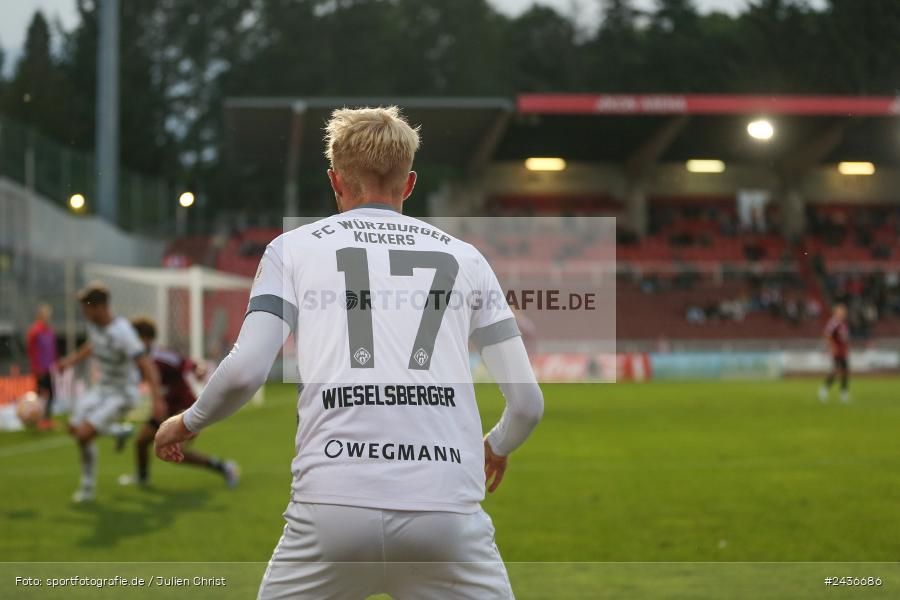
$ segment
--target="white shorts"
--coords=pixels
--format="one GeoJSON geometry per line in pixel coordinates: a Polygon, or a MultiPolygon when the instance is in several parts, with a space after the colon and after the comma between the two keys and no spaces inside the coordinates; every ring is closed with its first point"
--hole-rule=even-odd
{"type": "Polygon", "coordinates": [[[470,514],[384,510],[358,507],[291,502],[284,514],[287,523],[263,577],[258,596],[258,600],[362,600],[376,594],[387,593],[395,600],[515,600],[507,573],[494,540],[494,528],[488,515],[482,510],[470,514]]]}
{"type": "Polygon", "coordinates": [[[85,422],[90,423],[98,433],[106,433],[109,426],[124,419],[127,413],[135,403],[136,393],[132,393],[127,390],[122,390],[94,387],[80,397],[75,400],[70,419],[71,425],[79,425],[85,422]]]}

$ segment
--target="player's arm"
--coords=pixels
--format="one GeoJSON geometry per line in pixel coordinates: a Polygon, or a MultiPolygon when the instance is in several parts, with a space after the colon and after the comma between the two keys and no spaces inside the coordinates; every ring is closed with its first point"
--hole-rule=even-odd
{"type": "Polygon", "coordinates": [[[298,309],[286,280],[290,275],[290,269],[286,269],[280,251],[280,237],[266,248],[252,288],[246,317],[234,346],[209,379],[198,400],[184,413],[168,419],[159,429],[155,439],[157,456],[165,460],[180,462],[183,458],[180,445],[206,427],[231,415],[247,402],[266,380],[276,357],[297,321],[298,309]]]}
{"type": "Polygon", "coordinates": [[[517,335],[482,348],[481,355],[488,370],[497,382],[506,401],[506,406],[500,420],[485,438],[485,465],[486,483],[489,483],[488,492],[494,492],[501,482],[505,472],[508,455],[523,444],[541,420],[544,406],[542,391],[536,380],[521,336],[517,335]]]}
{"type": "Polygon", "coordinates": [[[62,371],[90,357],[92,353],[92,347],[90,342],[85,342],[73,352],[59,360],[56,365],[58,370],[62,371]]]}
{"type": "Polygon", "coordinates": [[[163,423],[156,435],[156,454],[164,460],[179,462],[183,459],[181,444],[190,439],[202,429],[233,414],[251,399],[254,393],[265,383],[273,363],[291,330],[283,320],[272,313],[259,311],[247,315],[234,347],[213,373],[196,403],[184,413],[170,418],[163,423]]]}
{"type": "Polygon", "coordinates": [[[485,481],[489,493],[495,491],[502,480],[506,469],[509,454],[521,445],[536,426],[543,414],[543,395],[532,370],[517,322],[506,301],[503,291],[495,274],[486,261],[481,257],[480,302],[473,314],[471,339],[480,351],[486,367],[499,385],[507,403],[500,421],[485,437],[484,444],[485,460],[485,481]]]}
{"type": "Polygon", "coordinates": [[[155,363],[150,355],[143,353],[136,357],[135,361],[141,373],[144,380],[148,385],[151,397],[151,402],[153,417],[159,422],[166,418],[168,412],[162,390],[159,371],[155,363]]]}

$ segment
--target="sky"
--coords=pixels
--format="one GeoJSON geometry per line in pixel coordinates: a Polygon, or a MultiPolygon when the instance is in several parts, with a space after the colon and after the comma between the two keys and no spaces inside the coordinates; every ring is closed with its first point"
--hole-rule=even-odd
{"type": "MultiPolygon", "coordinates": [[[[7,52],[7,63],[18,54],[24,41],[28,24],[35,10],[41,9],[52,22],[55,18],[67,29],[73,27],[78,20],[74,0],[0,0],[0,46],[7,52]]],[[[514,15],[520,13],[535,3],[552,6],[567,14],[573,14],[573,7],[595,7],[598,3],[594,0],[489,0],[502,11],[514,15]]],[[[749,0],[694,0],[703,12],[715,10],[731,13],[741,12],[749,0]]],[[[585,16],[591,24],[597,18],[595,10],[589,10],[585,16]]],[[[654,4],[653,0],[639,0],[638,4],[644,7],[650,7],[654,4]]],[[[813,0],[812,5],[822,5],[825,0],[813,0]]]]}

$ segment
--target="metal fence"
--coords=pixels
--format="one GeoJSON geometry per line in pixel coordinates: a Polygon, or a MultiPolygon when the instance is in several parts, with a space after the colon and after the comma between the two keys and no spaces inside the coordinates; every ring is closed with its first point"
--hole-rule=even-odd
{"type": "MultiPolygon", "coordinates": [[[[97,170],[93,154],[73,150],[22,124],[0,115],[0,175],[20,183],[56,204],[67,207],[71,195],[80,194],[87,199],[82,213],[91,215],[96,207],[96,186],[97,170]]],[[[172,232],[176,213],[175,188],[163,179],[145,176],[127,169],[121,169],[119,178],[118,211],[118,226],[123,229],[146,234],[159,235],[172,232]]]]}

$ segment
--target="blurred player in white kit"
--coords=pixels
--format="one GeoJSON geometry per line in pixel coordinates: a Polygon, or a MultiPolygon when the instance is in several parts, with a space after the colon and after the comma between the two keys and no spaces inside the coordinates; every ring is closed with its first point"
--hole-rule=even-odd
{"type": "Polygon", "coordinates": [[[513,599],[507,572],[494,541],[494,528],[479,503],[501,483],[509,454],[525,441],[543,414],[543,401],[515,320],[492,269],[474,247],[401,212],[415,185],[416,174],[410,171],[419,142],[418,133],[392,108],[336,110],[327,126],[327,156],[339,214],[290,231],[270,243],[261,261],[239,339],[192,408],[164,422],[156,437],[157,454],[165,460],[182,460],[181,444],[207,426],[236,412],[264,382],[273,362],[292,329],[296,332],[298,370],[303,383],[299,397],[292,500],[285,512],[286,525],[261,583],[259,599],[361,599],[384,592],[397,599],[513,599]],[[469,367],[469,340],[474,342],[508,402],[500,422],[484,437],[469,367]]]}
{"type": "Polygon", "coordinates": [[[149,387],[154,415],[161,419],[165,417],[165,405],[160,387],[158,370],[132,325],[126,318],[114,315],[109,306],[110,296],[106,287],[99,283],[92,283],[78,293],[78,300],[87,323],[88,340],[74,352],[59,361],[57,368],[62,371],[90,357],[95,359],[100,375],[84,396],[76,400],[69,421],[69,431],[78,443],[81,466],[80,484],[72,498],[77,503],[91,501],[95,498],[98,454],[94,440],[98,435],[107,434],[117,438],[117,448],[121,448],[131,429],[122,425],[125,414],[137,403],[139,382],[141,373],[149,387]]]}

